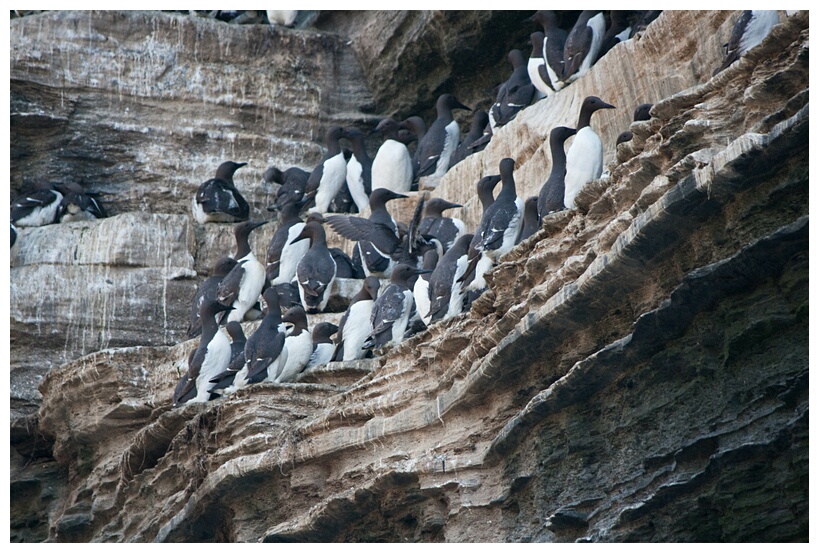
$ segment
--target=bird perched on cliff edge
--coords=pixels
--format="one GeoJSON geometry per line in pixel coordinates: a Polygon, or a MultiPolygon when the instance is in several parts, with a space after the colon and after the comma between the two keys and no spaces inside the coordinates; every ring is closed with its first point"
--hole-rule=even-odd
{"type": "Polygon", "coordinates": [[[249,206],[234,185],[233,178],[235,171],[248,164],[229,161],[221,163],[217,169],[215,177],[206,181],[200,185],[192,201],[192,211],[195,219],[201,224],[208,222],[235,222],[247,220],[249,215],[249,206]]]}
{"type": "Polygon", "coordinates": [[[538,221],[537,226],[540,227],[543,217],[550,213],[564,209],[566,162],[566,155],[564,149],[565,140],[576,134],[576,129],[561,126],[552,129],[549,138],[552,161],[550,176],[542,186],[539,193],[537,205],[538,221]]]}
{"type": "Polygon", "coordinates": [[[418,177],[431,175],[437,178],[442,177],[449,168],[451,156],[457,148],[460,136],[460,130],[457,122],[453,119],[452,110],[457,108],[471,111],[471,109],[460,102],[452,94],[442,94],[436,102],[437,118],[424,136],[418,143],[418,157],[420,166],[418,172],[418,177]]]}
{"type": "Polygon", "coordinates": [[[599,97],[589,96],[583,102],[579,116],[576,135],[566,155],[566,167],[564,205],[570,209],[575,209],[575,198],[583,186],[588,182],[601,177],[603,166],[603,147],[601,139],[590,126],[591,116],[600,109],[615,109],[615,106],[603,102],[599,97]]]}
{"type": "Polygon", "coordinates": [[[228,315],[227,321],[242,321],[250,308],[257,302],[265,282],[265,268],[256,258],[249,245],[248,238],[253,230],[265,224],[267,221],[247,221],[236,225],[234,231],[237,247],[236,258],[238,263],[220,282],[217,291],[217,302],[234,308],[228,315]]]}

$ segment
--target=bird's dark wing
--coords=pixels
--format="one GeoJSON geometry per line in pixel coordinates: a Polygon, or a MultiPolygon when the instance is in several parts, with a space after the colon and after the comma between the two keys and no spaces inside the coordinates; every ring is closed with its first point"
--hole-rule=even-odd
{"type": "Polygon", "coordinates": [[[370,241],[380,251],[388,255],[394,251],[400,244],[400,240],[396,235],[394,230],[388,226],[383,224],[359,217],[335,215],[330,215],[325,217],[325,221],[338,233],[351,240],[362,241],[370,241]]]}
{"type": "Polygon", "coordinates": [[[216,296],[218,302],[223,305],[230,306],[235,302],[239,295],[240,285],[245,272],[243,265],[245,263],[240,263],[233,268],[221,281],[217,289],[216,296]]]}

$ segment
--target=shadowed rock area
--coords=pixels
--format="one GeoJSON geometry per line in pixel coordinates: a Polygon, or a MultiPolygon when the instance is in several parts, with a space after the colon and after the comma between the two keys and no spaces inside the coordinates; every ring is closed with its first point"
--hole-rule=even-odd
{"type": "MultiPolygon", "coordinates": [[[[388,68],[408,67],[433,44],[452,44],[469,21],[433,12],[398,12],[380,24],[395,39],[420,36],[418,50],[393,44],[378,50],[355,29],[376,25],[378,14],[346,12],[318,17],[314,29],[276,30],[159,13],[47,12],[12,20],[12,169],[12,197],[27,177],[74,175],[112,204],[111,219],[22,230],[11,254],[11,540],[19,542],[383,541],[394,542],[731,542],[808,540],[808,52],[808,11],[785,16],[762,43],[712,79],[739,11],[666,11],[637,38],[618,45],[577,82],[526,109],[497,132],[487,148],[448,171],[432,194],[465,205],[460,217],[473,229],[480,216],[474,185],[482,175],[497,174],[500,158],[513,157],[519,197],[535,195],[551,171],[547,133],[556,125],[575,125],[582,100],[591,93],[618,107],[595,115],[592,125],[603,140],[607,174],[583,187],[574,210],[551,214],[486,277],[490,287],[465,314],[429,327],[378,359],[330,364],[309,370],[294,384],[257,384],[223,399],[171,409],[172,394],[188,353],[199,339],[184,341],[188,301],[216,257],[232,250],[232,225],[197,225],[190,215],[190,196],[227,155],[252,162],[235,180],[258,217],[264,215],[270,192],[256,184],[268,163],[294,163],[309,169],[319,159],[322,130],[333,121],[368,121],[413,104],[393,83],[374,84],[388,68]],[[314,107],[294,113],[250,86],[252,74],[294,98],[306,73],[318,77],[314,107]],[[260,54],[304,64],[305,70],[260,77],[260,54]],[[167,113],[202,135],[196,145],[171,133],[167,113]],[[630,124],[635,105],[654,102],[651,120],[630,124]],[[153,130],[127,146],[133,116],[153,130]],[[107,166],[93,159],[94,145],[123,142],[122,152],[104,148],[107,166]],[[237,131],[235,140],[217,132],[221,120],[237,131]],[[615,138],[628,128],[635,138],[615,148],[615,138]],[[130,52],[116,69],[110,51],[130,52]],[[276,146],[281,139],[300,144],[290,150],[276,146]]],[[[419,98],[442,85],[461,98],[459,75],[419,86],[419,98]]],[[[257,230],[250,244],[261,259],[276,224],[257,230]]],[[[484,41],[501,16],[473,15],[484,41]]],[[[417,198],[396,202],[396,219],[408,220],[417,198]]],[[[459,53],[441,52],[442,74],[459,53]]],[[[350,294],[342,282],[337,311],[350,294]]]]}

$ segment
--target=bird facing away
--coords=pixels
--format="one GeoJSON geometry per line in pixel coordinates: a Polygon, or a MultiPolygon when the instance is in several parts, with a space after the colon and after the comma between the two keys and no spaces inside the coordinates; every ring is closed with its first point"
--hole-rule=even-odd
{"type": "Polygon", "coordinates": [[[370,339],[364,343],[363,348],[379,350],[394,345],[398,345],[403,341],[413,306],[413,294],[409,287],[408,280],[414,275],[428,273],[428,270],[420,269],[404,264],[400,264],[393,271],[390,279],[390,283],[378,296],[373,305],[370,322],[372,329],[370,339]]]}
{"type": "Polygon", "coordinates": [[[229,161],[221,163],[217,169],[215,177],[206,181],[200,185],[192,201],[192,210],[195,220],[201,224],[208,222],[233,222],[246,221],[249,216],[249,206],[234,185],[233,178],[235,171],[248,164],[229,161]]]}
{"type": "Polygon", "coordinates": [[[336,276],[336,264],[327,246],[326,239],[326,234],[321,223],[311,220],[306,223],[302,231],[293,242],[310,239],[310,248],[297,265],[296,274],[302,306],[307,313],[319,313],[326,308],[336,276]]]}
{"type": "Polygon", "coordinates": [[[596,59],[605,34],[605,18],[602,12],[595,10],[584,10],[567,37],[564,47],[564,56],[563,73],[560,80],[566,84],[573,82],[587,73],[596,59]]]}
{"type": "Polygon", "coordinates": [[[528,64],[524,55],[520,50],[514,49],[509,52],[507,57],[513,68],[512,74],[501,86],[498,92],[495,103],[491,108],[489,114],[490,124],[493,130],[510,122],[520,111],[531,103],[536,89],[529,78],[528,64]]]}
{"type": "Polygon", "coordinates": [[[538,229],[541,225],[543,217],[550,213],[564,209],[565,182],[566,168],[566,155],[564,149],[565,141],[576,133],[575,129],[564,127],[554,127],[550,133],[550,146],[552,161],[550,176],[541,188],[537,201],[538,229]]]}

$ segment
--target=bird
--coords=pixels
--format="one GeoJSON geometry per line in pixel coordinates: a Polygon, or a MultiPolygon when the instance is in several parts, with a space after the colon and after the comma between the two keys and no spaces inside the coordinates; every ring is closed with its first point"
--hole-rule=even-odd
{"type": "Polygon", "coordinates": [[[774,25],[778,23],[779,18],[777,10],[744,10],[734,26],[729,42],[725,44],[725,56],[721,65],[713,72],[714,76],[735,62],[749,50],[762,42],[774,25]]]}
{"type": "Polygon", "coordinates": [[[444,217],[443,212],[449,209],[464,207],[460,204],[450,202],[442,198],[435,197],[428,201],[424,209],[424,217],[420,226],[420,234],[433,237],[439,240],[442,245],[443,252],[446,252],[453,244],[460,234],[464,233],[466,229],[462,220],[458,218],[444,217]]]}
{"type": "Polygon", "coordinates": [[[279,212],[279,225],[272,237],[267,250],[266,259],[265,276],[271,285],[289,283],[295,275],[297,265],[309,248],[309,244],[305,242],[294,242],[295,238],[301,233],[305,224],[300,218],[299,213],[302,206],[301,202],[284,204],[279,212]]]}
{"type": "Polygon", "coordinates": [[[509,78],[501,86],[497,94],[495,102],[489,112],[490,124],[493,130],[508,123],[525,107],[531,103],[536,89],[530,80],[527,61],[522,52],[516,48],[508,53],[507,58],[513,67],[513,71],[509,78]]]}
{"type": "Polygon", "coordinates": [[[511,158],[503,158],[499,165],[502,187],[498,196],[492,204],[486,209],[470,243],[469,265],[466,272],[459,280],[463,282],[468,278],[472,278],[468,289],[478,290],[485,287],[483,274],[501,257],[510,251],[514,246],[522,224],[523,202],[517,195],[513,174],[515,161],[511,158]]]}
{"type": "Polygon", "coordinates": [[[188,380],[188,371],[193,361],[193,358],[196,353],[196,348],[193,348],[189,353],[185,363],[177,366],[178,373],[183,366],[184,370],[174,391],[172,402],[173,408],[186,403],[197,395],[197,391],[195,379],[188,380]]]}
{"type": "Polygon", "coordinates": [[[244,350],[245,364],[235,375],[233,383],[225,390],[225,394],[229,394],[250,384],[266,381],[272,381],[286,362],[287,356],[285,345],[286,336],[282,324],[281,312],[278,307],[278,298],[275,289],[270,287],[265,290],[263,298],[266,304],[266,312],[261,322],[254,333],[247,339],[244,350]]]}
{"type": "Polygon", "coordinates": [[[486,210],[495,202],[494,193],[494,189],[501,180],[501,175],[488,175],[481,178],[476,185],[477,195],[482,207],[482,217],[486,210]]]}
{"type": "Polygon", "coordinates": [[[484,136],[484,130],[489,123],[489,117],[486,111],[480,110],[473,111],[473,117],[469,131],[462,140],[453,154],[450,163],[450,168],[462,161],[467,157],[478,151],[484,148],[473,145],[484,136]]]}
{"type": "Polygon", "coordinates": [[[349,278],[362,279],[366,276],[360,264],[355,264],[351,258],[344,251],[336,247],[329,248],[330,253],[336,263],[336,278],[349,278]]]}
{"type": "Polygon", "coordinates": [[[380,286],[380,280],[374,276],[368,276],[363,280],[361,289],[351,300],[350,304],[341,319],[336,334],[336,348],[332,360],[339,361],[355,360],[363,358],[368,352],[362,347],[371,333],[371,322],[370,318],[374,301],[377,297],[380,286]]]}
{"type": "Polygon", "coordinates": [[[532,49],[527,64],[527,69],[529,76],[531,82],[535,88],[535,93],[534,100],[538,100],[551,95],[554,91],[551,86],[551,82],[545,65],[545,61],[543,57],[543,44],[544,34],[539,31],[530,34],[530,42],[532,49]]]}
{"type": "Polygon", "coordinates": [[[468,233],[460,236],[439,262],[430,277],[428,293],[430,301],[429,321],[427,325],[440,320],[444,320],[459,314],[463,311],[465,292],[465,283],[459,282],[460,277],[465,274],[468,264],[468,252],[470,244],[473,238],[473,234],[468,233]]]}
{"type": "Polygon", "coordinates": [[[217,301],[221,304],[234,307],[227,317],[227,322],[234,321],[242,321],[247,311],[257,302],[265,282],[265,268],[256,258],[251,249],[248,242],[249,234],[255,229],[265,224],[267,221],[246,221],[236,225],[234,231],[237,247],[235,257],[237,264],[220,282],[217,289],[217,301]]]}
{"type": "Polygon", "coordinates": [[[73,183],[66,183],[62,185],[63,197],[59,205],[56,216],[57,221],[61,223],[89,220],[104,219],[107,215],[101,204],[84,190],[80,185],[73,183]]]}
{"type": "Polygon", "coordinates": [[[312,352],[309,360],[305,368],[305,370],[315,366],[323,365],[332,361],[336,347],[331,338],[338,331],[339,327],[329,322],[322,322],[315,325],[311,333],[312,343],[312,352]]]}
{"type": "MultiPolygon", "coordinates": [[[[426,274],[420,274],[416,279],[412,287],[416,308],[417,315],[421,318],[425,325],[429,325],[430,319],[430,313],[429,276],[426,274]]],[[[434,270],[439,260],[439,256],[437,251],[433,249],[424,253],[422,269],[429,271],[430,276],[434,270]]]]}
{"type": "Polygon", "coordinates": [[[219,312],[228,311],[231,307],[220,304],[213,300],[205,300],[200,309],[203,330],[199,345],[189,362],[188,370],[186,374],[187,384],[174,392],[174,406],[179,405],[181,398],[188,394],[191,387],[195,385],[197,391],[195,396],[190,398],[187,402],[204,402],[210,400],[209,381],[226,369],[230,361],[231,353],[230,343],[227,336],[219,327],[215,317],[219,312]]]}
{"type": "Polygon", "coordinates": [[[216,300],[218,286],[222,279],[237,265],[237,261],[227,255],[218,259],[213,265],[210,276],[201,283],[191,301],[190,320],[187,335],[189,339],[200,335],[202,331],[202,322],[199,314],[201,306],[206,299],[211,300],[216,300]]]}
{"type": "Polygon", "coordinates": [[[595,63],[600,59],[611,49],[619,43],[628,40],[631,36],[632,28],[627,19],[625,11],[613,10],[610,13],[611,24],[606,31],[601,43],[601,46],[593,63],[595,63]]]}
{"type": "Polygon", "coordinates": [[[43,178],[34,183],[34,190],[17,198],[11,205],[11,223],[21,227],[31,227],[48,225],[57,222],[57,213],[64,195],[51,183],[43,178]]]}
{"type": "Polygon", "coordinates": [[[456,97],[450,94],[441,94],[438,99],[436,105],[437,117],[427,132],[419,142],[418,149],[419,169],[417,173],[418,177],[431,175],[436,178],[442,177],[449,168],[451,156],[459,144],[460,130],[458,124],[453,118],[452,109],[465,109],[471,111],[471,109],[458,101],[456,97]]]}
{"type": "Polygon", "coordinates": [[[201,224],[208,222],[235,222],[246,221],[249,216],[249,206],[234,184],[233,177],[235,171],[248,164],[244,162],[238,163],[231,161],[226,161],[219,165],[214,178],[206,181],[200,185],[192,201],[192,210],[195,220],[201,224]]]}
{"type": "Polygon", "coordinates": [[[263,176],[264,183],[276,183],[280,185],[276,192],[276,197],[274,201],[275,209],[281,210],[284,205],[291,203],[302,202],[305,192],[310,173],[297,167],[292,167],[282,171],[274,166],[270,166],[265,172],[263,176]]]}
{"type": "Polygon", "coordinates": [[[590,118],[599,109],[615,109],[615,106],[606,103],[596,96],[590,96],[585,98],[581,108],[577,126],[576,135],[566,155],[566,167],[564,204],[566,208],[572,209],[576,208],[574,200],[582,187],[589,181],[599,178],[602,173],[603,163],[603,148],[601,139],[590,126],[590,118]]]}
{"type": "Polygon", "coordinates": [[[309,331],[306,314],[303,306],[296,306],[288,310],[282,318],[283,322],[293,326],[286,331],[285,346],[287,353],[287,359],[275,378],[273,382],[293,382],[309,362],[313,349],[312,337],[309,331]]]}
{"type": "MultiPolygon", "coordinates": [[[[634,122],[641,121],[647,121],[651,119],[650,110],[654,105],[650,103],[639,104],[635,109],[633,119],[634,122]]],[[[615,147],[624,142],[627,142],[633,139],[633,134],[630,130],[623,132],[617,137],[615,147]]]]}
{"type": "Polygon", "coordinates": [[[380,121],[375,130],[381,133],[385,139],[376,154],[371,166],[371,182],[372,190],[383,188],[398,193],[405,193],[410,191],[413,180],[413,163],[407,146],[398,140],[399,123],[391,118],[385,118],[380,121]]]}
{"type": "Polygon", "coordinates": [[[543,52],[544,66],[548,80],[543,77],[543,81],[549,83],[551,87],[554,91],[558,91],[566,85],[560,79],[563,73],[564,63],[564,49],[567,37],[567,32],[558,26],[555,12],[550,10],[542,10],[536,12],[530,19],[535,22],[541,24],[543,31],[543,52]]]}
{"type": "Polygon", "coordinates": [[[644,10],[638,13],[642,14],[635,23],[632,28],[631,34],[629,38],[633,38],[636,34],[644,32],[648,25],[656,19],[662,12],[662,10],[644,10]]]}
{"type": "Polygon", "coordinates": [[[301,305],[301,301],[299,289],[295,280],[290,282],[270,286],[276,291],[278,298],[278,304],[281,312],[286,312],[289,308],[297,305],[301,305]]]}
{"type": "Polygon", "coordinates": [[[396,263],[392,257],[402,243],[398,233],[398,228],[395,221],[386,208],[386,202],[408,196],[383,188],[375,188],[370,196],[370,215],[368,219],[352,216],[345,216],[333,215],[326,217],[327,222],[336,232],[349,239],[358,241],[358,247],[363,269],[367,276],[373,274],[387,279],[396,263]]]}
{"type": "Polygon", "coordinates": [[[396,266],[390,278],[390,284],[379,294],[373,305],[370,321],[372,328],[370,338],[361,346],[368,349],[381,350],[392,345],[398,345],[403,341],[413,307],[413,294],[408,285],[408,280],[411,276],[431,272],[424,269],[419,269],[403,263],[396,266]]]}
{"type": "Polygon", "coordinates": [[[347,163],[339,142],[343,132],[342,128],[337,125],[327,130],[325,137],[325,144],[327,151],[323,159],[314,169],[309,176],[306,187],[305,195],[314,199],[315,205],[310,211],[315,211],[323,214],[328,212],[331,203],[342,188],[346,181],[347,163]]]}
{"type": "Polygon", "coordinates": [[[291,28],[295,25],[295,21],[298,14],[298,10],[266,10],[266,13],[269,24],[272,26],[280,25],[291,28]]]}
{"type": "Polygon", "coordinates": [[[17,239],[17,230],[13,223],[10,226],[11,245],[12,249],[17,239]]]}
{"type": "Polygon", "coordinates": [[[371,177],[372,161],[367,154],[364,141],[365,135],[359,129],[352,127],[343,128],[343,137],[348,139],[352,145],[352,154],[346,165],[346,180],[348,188],[359,213],[365,213],[369,206],[369,196],[372,190],[371,177]]]}
{"type": "Polygon", "coordinates": [[[227,369],[208,381],[211,385],[209,391],[211,400],[215,399],[222,396],[224,390],[233,384],[235,377],[245,364],[244,349],[247,341],[240,323],[235,321],[231,321],[225,326],[225,330],[231,339],[231,354],[227,369]]]}
{"type": "Polygon", "coordinates": [[[564,149],[564,142],[576,133],[576,129],[561,126],[551,129],[549,139],[552,161],[550,176],[540,189],[537,202],[538,228],[547,214],[564,209],[565,182],[566,168],[566,155],[564,149]]]}
{"type": "Polygon", "coordinates": [[[312,314],[321,312],[326,308],[336,276],[336,264],[328,249],[326,241],[326,234],[322,224],[316,221],[308,221],[299,235],[295,238],[294,242],[309,239],[310,243],[309,249],[297,264],[296,274],[302,306],[306,312],[312,314]]]}
{"type": "Polygon", "coordinates": [[[525,200],[524,204],[523,223],[519,234],[515,243],[518,244],[531,236],[540,228],[537,209],[538,203],[538,196],[530,196],[525,200]]]}
{"type": "Polygon", "coordinates": [[[400,141],[407,147],[413,142],[416,142],[416,147],[411,157],[413,169],[413,181],[417,180],[418,172],[420,168],[419,151],[418,145],[423,138],[427,131],[426,125],[423,119],[419,116],[410,116],[399,123],[400,128],[398,136],[400,141]]]}
{"type": "Polygon", "coordinates": [[[564,57],[563,72],[559,80],[568,85],[587,73],[595,60],[600,49],[605,32],[605,18],[602,12],[595,10],[584,10],[580,15],[574,26],[567,36],[564,48],[564,57]]]}

